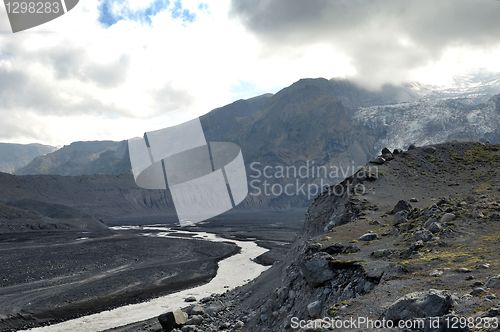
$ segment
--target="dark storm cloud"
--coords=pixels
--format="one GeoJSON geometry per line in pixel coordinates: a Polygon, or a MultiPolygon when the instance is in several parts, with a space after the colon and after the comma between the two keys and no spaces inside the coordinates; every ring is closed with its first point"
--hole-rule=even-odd
{"type": "Polygon", "coordinates": [[[298,47],[315,42],[328,42],[342,49],[353,58],[354,63],[361,76],[380,75],[384,72],[390,72],[395,75],[400,71],[408,70],[436,58],[449,46],[486,47],[497,46],[500,42],[500,1],[490,0],[418,0],[412,1],[390,0],[367,1],[353,0],[232,0],[232,14],[240,18],[244,25],[273,47],[286,46],[298,47]],[[405,44],[405,39],[412,42],[405,44]]]}

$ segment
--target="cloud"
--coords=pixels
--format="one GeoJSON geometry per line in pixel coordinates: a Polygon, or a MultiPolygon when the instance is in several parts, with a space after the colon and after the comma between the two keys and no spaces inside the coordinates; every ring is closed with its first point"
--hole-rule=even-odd
{"type": "Polygon", "coordinates": [[[425,0],[415,1],[385,0],[373,1],[351,0],[233,0],[231,10],[233,15],[242,21],[247,28],[271,47],[286,47],[305,48],[316,43],[326,43],[336,47],[350,57],[360,79],[378,81],[403,80],[408,77],[412,70],[438,60],[446,50],[455,47],[469,47],[485,49],[498,49],[500,41],[498,34],[500,30],[500,2],[492,0],[447,0],[437,1],[425,0]]]}
{"type": "Polygon", "coordinates": [[[177,124],[239,99],[279,90],[304,77],[354,78],[375,84],[415,79],[432,82],[481,67],[500,71],[497,22],[499,1],[444,0],[436,3],[426,0],[401,3],[397,1],[274,0],[270,1],[244,0],[85,0],[61,17],[38,27],[15,34],[10,33],[5,12],[0,10],[0,116],[10,119],[0,125],[2,140],[25,142],[35,141],[57,145],[67,144],[74,140],[119,139],[140,136],[145,132],[177,124]]]}

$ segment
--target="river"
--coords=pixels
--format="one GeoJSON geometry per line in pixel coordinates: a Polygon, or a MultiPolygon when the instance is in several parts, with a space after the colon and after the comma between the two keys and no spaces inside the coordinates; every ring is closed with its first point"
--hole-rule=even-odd
{"type": "Polygon", "coordinates": [[[245,284],[257,277],[268,268],[254,262],[254,259],[268,250],[258,246],[254,241],[239,241],[222,238],[213,233],[182,231],[177,231],[166,227],[154,226],[125,226],[113,227],[114,230],[124,231],[131,230],[144,230],[143,236],[168,237],[180,238],[169,234],[176,233],[187,233],[193,235],[186,241],[196,241],[231,242],[242,248],[239,253],[219,261],[216,276],[206,284],[177,292],[141,303],[128,305],[86,316],[47,326],[25,330],[34,332],[101,331],[156,317],[168,311],[189,305],[184,301],[186,297],[193,296],[198,300],[213,294],[221,294],[229,290],[245,284]]]}

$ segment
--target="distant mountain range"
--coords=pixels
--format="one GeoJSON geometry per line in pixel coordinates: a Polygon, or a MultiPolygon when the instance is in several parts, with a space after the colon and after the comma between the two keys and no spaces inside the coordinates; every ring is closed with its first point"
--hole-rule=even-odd
{"type": "Polygon", "coordinates": [[[87,142],[75,142],[49,154],[41,156],[37,156],[27,165],[16,170],[14,174],[23,175],[50,174],[68,176],[83,175],[106,174],[122,174],[130,172],[130,164],[128,158],[128,149],[126,141],[121,142],[107,141],[89,141],[87,142]]]}
{"type": "MultiPolygon", "coordinates": [[[[268,94],[246,100],[240,100],[212,111],[200,118],[208,141],[230,141],[241,145],[249,176],[253,171],[251,164],[258,161],[260,169],[266,166],[303,166],[309,162],[319,166],[339,166],[350,167],[362,165],[379,153],[382,147],[405,148],[412,142],[418,145],[433,144],[453,140],[499,142],[500,100],[500,86],[491,79],[484,89],[474,82],[456,89],[439,90],[417,85],[386,86],[377,91],[371,91],[346,80],[303,79],[273,95],[268,94]]],[[[70,179],[63,177],[0,177],[0,185],[8,191],[0,197],[0,202],[24,199],[66,205],[98,218],[171,214],[173,210],[169,193],[143,191],[136,187],[131,176],[127,142],[96,141],[92,142],[76,142],[46,155],[35,155],[30,163],[15,170],[16,175],[51,175],[78,176],[70,179]]],[[[251,195],[241,204],[239,208],[278,208],[305,207],[309,200],[300,193],[296,195],[251,195]]],[[[293,177],[269,180],[281,184],[293,182],[293,177]]],[[[328,178],[330,184],[337,179],[328,178]]]]}
{"type": "Polygon", "coordinates": [[[15,170],[23,167],[30,163],[35,158],[52,152],[56,150],[55,147],[39,144],[20,144],[0,143],[0,172],[13,173],[15,170]]]}
{"type": "MultiPolygon", "coordinates": [[[[306,160],[314,160],[320,163],[337,162],[351,160],[361,164],[376,153],[380,147],[400,148],[412,143],[421,144],[433,144],[451,140],[498,140],[498,129],[500,106],[500,96],[493,93],[500,93],[500,80],[488,76],[488,81],[481,85],[470,77],[454,89],[442,89],[420,85],[383,86],[379,91],[372,91],[345,80],[305,79],[299,81],[273,95],[268,94],[246,100],[240,100],[212,111],[200,118],[208,141],[224,140],[238,143],[242,147],[247,163],[257,161],[290,165],[306,160]]],[[[73,143],[47,155],[37,157],[24,167],[17,167],[15,173],[20,175],[33,174],[81,175],[108,174],[115,175],[131,172],[126,142],[93,141],[73,143]]]]}

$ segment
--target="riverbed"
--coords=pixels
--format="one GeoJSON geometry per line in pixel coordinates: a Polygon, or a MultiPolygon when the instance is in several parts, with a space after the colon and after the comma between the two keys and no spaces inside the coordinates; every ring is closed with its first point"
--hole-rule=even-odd
{"type": "Polygon", "coordinates": [[[228,242],[236,244],[241,249],[239,253],[224,259],[218,263],[217,275],[210,281],[203,285],[177,292],[141,303],[123,306],[118,308],[66,321],[48,326],[30,329],[24,331],[48,331],[52,332],[65,331],[101,331],[156,317],[168,311],[186,306],[185,298],[194,296],[197,300],[215,294],[220,294],[243,285],[257,277],[269,267],[254,263],[254,259],[267,251],[267,249],[260,247],[252,241],[239,241],[222,238],[213,233],[201,232],[180,231],[157,225],[151,226],[119,226],[112,229],[119,231],[140,230],[144,236],[153,237],[172,237],[179,238],[179,234],[187,241],[201,241],[228,242]]]}

